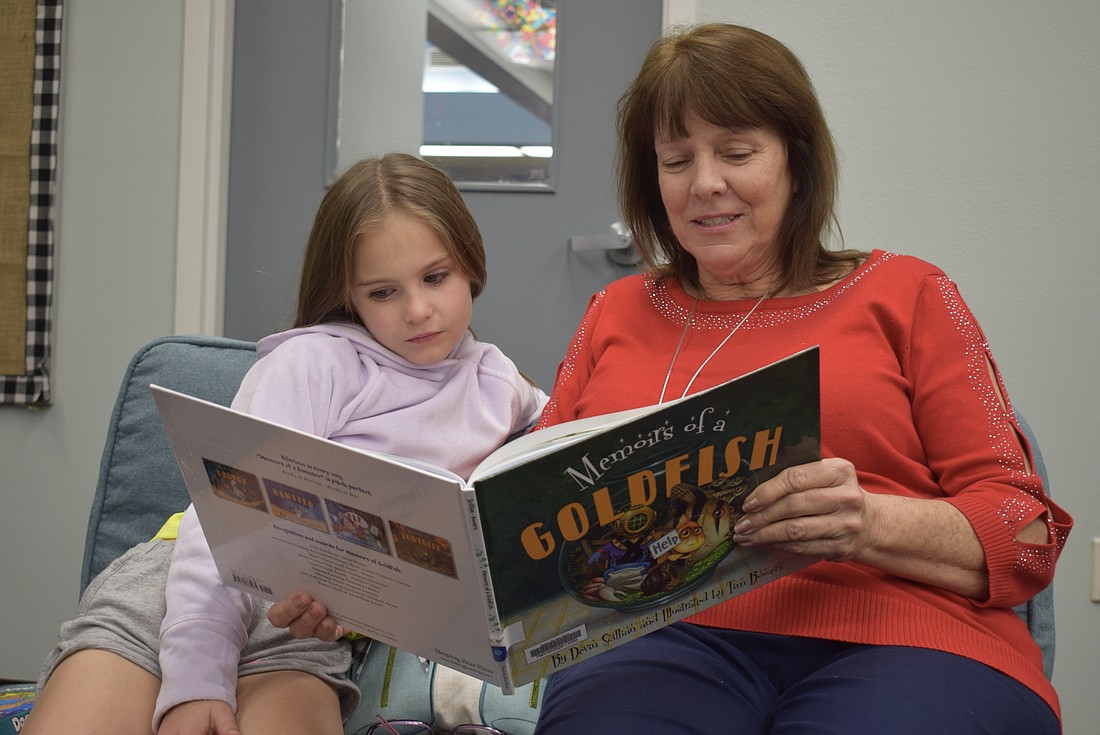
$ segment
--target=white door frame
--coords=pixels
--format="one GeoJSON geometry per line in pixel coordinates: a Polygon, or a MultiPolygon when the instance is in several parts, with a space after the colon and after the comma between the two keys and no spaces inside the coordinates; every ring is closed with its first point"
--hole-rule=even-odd
{"type": "Polygon", "coordinates": [[[219,335],[223,332],[224,312],[225,252],[228,199],[228,172],[232,71],[234,0],[185,0],[184,9],[176,252],[176,270],[173,333],[219,335]]]}

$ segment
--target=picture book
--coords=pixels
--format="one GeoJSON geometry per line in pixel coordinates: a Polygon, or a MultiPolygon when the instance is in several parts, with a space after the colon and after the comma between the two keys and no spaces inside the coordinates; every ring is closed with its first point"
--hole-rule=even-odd
{"type": "Polygon", "coordinates": [[[271,601],[302,589],[323,602],[344,627],[500,686],[506,692],[805,567],[813,560],[779,551],[740,547],[731,540],[731,529],[749,492],[784,468],[820,458],[818,349],[814,347],[715,387],[675,401],[549,427],[510,441],[483,461],[466,481],[446,470],[407,459],[359,450],[155,386],[154,395],[186,484],[224,583],[271,601]]]}

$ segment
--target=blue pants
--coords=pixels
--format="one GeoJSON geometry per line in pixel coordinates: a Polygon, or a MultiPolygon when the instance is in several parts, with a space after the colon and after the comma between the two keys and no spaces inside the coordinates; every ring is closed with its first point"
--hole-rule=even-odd
{"type": "Polygon", "coordinates": [[[960,656],[919,648],[856,645],[815,639],[738,632],[677,623],[550,676],[535,735],[670,733],[681,735],[903,735],[1057,735],[1062,730],[1053,712],[1039,696],[1014,680],[982,664],[960,656]]]}

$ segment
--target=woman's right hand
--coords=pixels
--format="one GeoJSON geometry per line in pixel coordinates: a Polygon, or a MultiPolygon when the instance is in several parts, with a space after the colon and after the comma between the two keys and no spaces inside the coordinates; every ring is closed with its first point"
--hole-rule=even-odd
{"type": "Polygon", "coordinates": [[[298,591],[274,603],[268,612],[268,618],[272,625],[279,628],[287,628],[295,638],[302,639],[314,637],[324,641],[334,641],[347,633],[328,613],[326,606],[312,598],[308,593],[298,591]]]}

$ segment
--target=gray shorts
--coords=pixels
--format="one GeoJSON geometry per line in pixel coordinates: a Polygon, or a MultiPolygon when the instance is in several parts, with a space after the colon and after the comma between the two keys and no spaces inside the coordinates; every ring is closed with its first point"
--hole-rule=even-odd
{"type": "MultiPolygon", "coordinates": [[[[99,649],[113,652],[161,678],[158,656],[160,627],[166,611],[164,589],[174,544],[170,541],[152,541],[134,547],[115,560],[92,581],[83,594],[76,616],[61,626],[57,646],[46,659],[38,684],[40,690],[59,663],[74,652],[85,649],[99,649]]],[[[351,663],[351,645],[344,640],[328,643],[313,639],[297,640],[287,630],[275,628],[267,619],[268,602],[255,605],[246,643],[241,653],[237,676],[280,670],[298,670],[317,676],[330,685],[338,694],[343,718],[347,719],[354,711],[360,696],[358,686],[347,678],[351,663]]]]}

